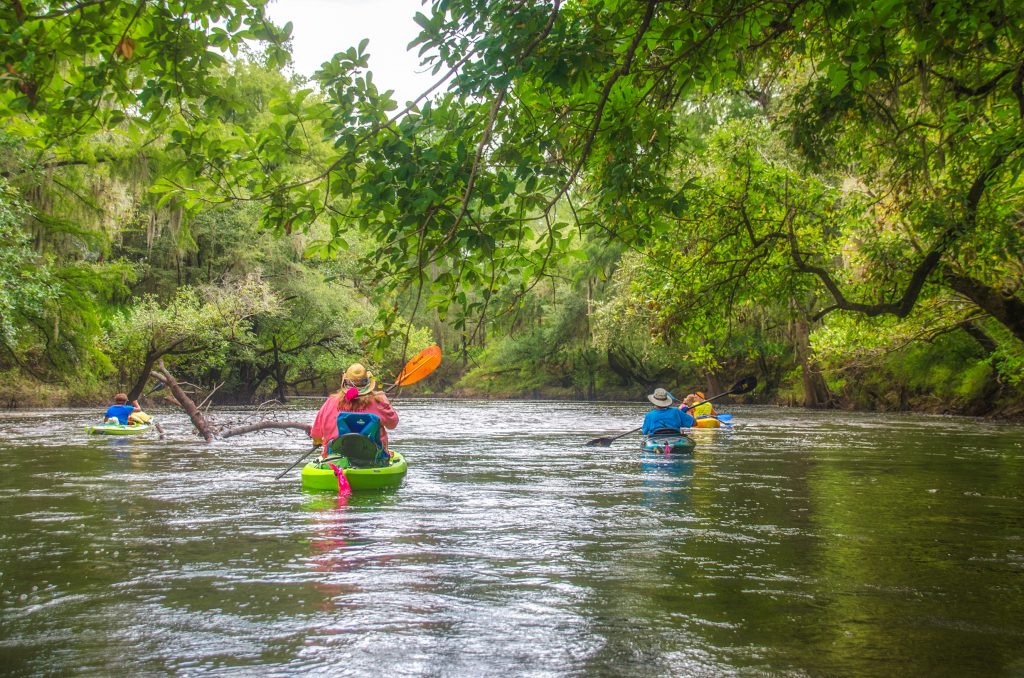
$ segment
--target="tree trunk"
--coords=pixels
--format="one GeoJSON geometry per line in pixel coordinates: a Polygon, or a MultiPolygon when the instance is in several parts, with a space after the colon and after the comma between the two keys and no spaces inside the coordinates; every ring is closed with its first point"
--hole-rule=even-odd
{"type": "Polygon", "coordinates": [[[997,342],[985,332],[974,322],[963,325],[962,329],[980,345],[987,355],[996,351],[998,347],[997,342]]]}
{"type": "Polygon", "coordinates": [[[138,399],[142,394],[148,381],[152,375],[153,368],[159,358],[159,356],[155,350],[150,349],[146,355],[142,372],[127,395],[129,402],[138,399]]]}
{"type": "Polygon", "coordinates": [[[195,427],[208,443],[213,441],[214,436],[212,427],[189,396],[184,392],[174,378],[166,368],[161,359],[157,370],[152,374],[167,386],[176,400],[183,408],[195,427]]]}
{"type": "Polygon", "coordinates": [[[286,386],[285,375],[281,373],[283,372],[279,354],[279,347],[275,338],[274,345],[274,375],[276,383],[275,393],[278,401],[282,403],[286,403],[286,397],[285,390],[286,386]]]}
{"type": "Polygon", "coordinates": [[[831,396],[821,374],[820,367],[813,359],[809,343],[810,326],[804,316],[798,316],[794,323],[794,341],[796,354],[801,366],[804,397],[803,406],[810,408],[817,408],[830,406],[831,396]]]}
{"type": "Polygon", "coordinates": [[[705,373],[707,386],[706,396],[710,397],[715,394],[721,393],[723,390],[720,380],[716,374],[710,371],[705,373]]]}
{"type": "Polygon", "coordinates": [[[763,376],[764,382],[762,390],[762,396],[770,398],[777,392],[780,384],[776,375],[776,371],[772,369],[763,350],[759,348],[757,360],[757,363],[763,376]]]}
{"type": "Polygon", "coordinates": [[[958,293],[969,299],[1003,325],[1020,341],[1024,342],[1024,301],[1012,294],[1005,293],[965,274],[954,273],[947,268],[943,277],[945,282],[958,293]]]}
{"type": "Polygon", "coordinates": [[[236,390],[239,400],[243,402],[249,403],[253,401],[258,383],[254,383],[256,376],[255,371],[251,363],[244,362],[238,366],[238,377],[239,385],[236,390]]]}

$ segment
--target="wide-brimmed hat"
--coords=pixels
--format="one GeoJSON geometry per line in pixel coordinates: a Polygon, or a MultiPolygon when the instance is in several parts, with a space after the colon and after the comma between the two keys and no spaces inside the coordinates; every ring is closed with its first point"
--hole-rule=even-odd
{"type": "Polygon", "coordinates": [[[365,395],[376,389],[376,382],[371,373],[360,363],[353,363],[346,371],[344,375],[344,385],[357,389],[359,396],[365,395]]]}
{"type": "Polygon", "coordinates": [[[654,393],[647,396],[649,401],[657,407],[667,407],[673,404],[673,400],[667,390],[662,388],[656,388],[654,393]]]}

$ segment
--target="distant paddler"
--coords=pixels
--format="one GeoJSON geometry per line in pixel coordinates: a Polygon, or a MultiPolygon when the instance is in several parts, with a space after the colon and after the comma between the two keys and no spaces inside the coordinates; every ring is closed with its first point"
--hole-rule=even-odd
{"type": "Polygon", "coordinates": [[[641,431],[645,437],[659,432],[668,431],[675,433],[685,433],[685,429],[692,427],[695,421],[693,416],[684,410],[685,406],[673,407],[675,399],[665,388],[657,388],[653,393],[647,396],[648,400],[656,407],[645,415],[641,431]]]}
{"type": "Polygon", "coordinates": [[[104,424],[125,426],[135,424],[145,424],[152,420],[152,417],[141,410],[137,400],[128,402],[128,396],[124,393],[118,393],[113,397],[114,404],[109,407],[104,414],[103,419],[104,424]]]}
{"type": "Polygon", "coordinates": [[[704,394],[700,391],[687,395],[683,401],[683,406],[694,418],[713,417],[719,415],[711,403],[706,400],[704,394]]]}

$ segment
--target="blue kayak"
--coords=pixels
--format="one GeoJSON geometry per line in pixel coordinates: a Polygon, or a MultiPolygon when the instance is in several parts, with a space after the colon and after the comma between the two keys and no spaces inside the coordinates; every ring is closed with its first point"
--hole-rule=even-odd
{"type": "Polygon", "coordinates": [[[688,436],[678,433],[657,433],[643,438],[641,447],[644,452],[659,452],[667,454],[692,454],[696,444],[694,440],[688,436]]]}

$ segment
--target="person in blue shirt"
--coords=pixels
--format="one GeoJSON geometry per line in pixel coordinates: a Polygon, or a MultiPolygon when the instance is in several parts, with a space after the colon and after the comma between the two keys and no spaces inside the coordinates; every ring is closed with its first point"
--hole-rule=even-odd
{"type": "Polygon", "coordinates": [[[137,400],[128,405],[128,396],[123,393],[117,393],[114,398],[114,404],[109,407],[104,416],[104,423],[126,425],[129,423],[129,416],[136,412],[141,411],[137,400]]]}
{"type": "Polygon", "coordinates": [[[669,431],[683,433],[684,429],[692,427],[696,421],[691,415],[681,409],[672,407],[674,401],[671,395],[664,388],[657,388],[654,393],[648,396],[648,400],[656,407],[645,415],[642,430],[642,435],[650,435],[659,431],[669,431]]]}

